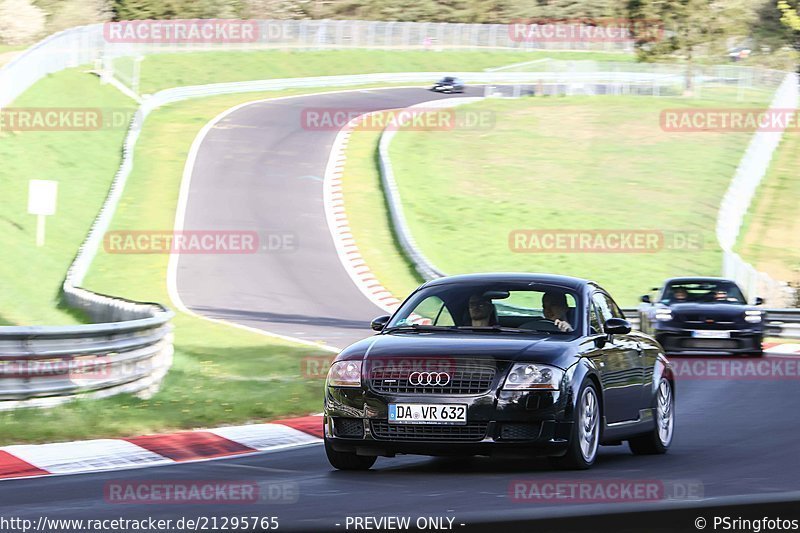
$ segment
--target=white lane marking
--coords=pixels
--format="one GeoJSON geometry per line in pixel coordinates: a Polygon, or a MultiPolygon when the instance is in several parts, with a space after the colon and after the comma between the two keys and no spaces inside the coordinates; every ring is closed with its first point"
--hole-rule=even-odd
{"type": "MultiPolygon", "coordinates": [[[[224,438],[260,451],[274,448],[280,446],[317,442],[320,438],[286,425],[271,423],[240,426],[232,426],[213,429],[207,431],[224,438]]],[[[323,423],[320,417],[320,428],[323,423]]]]}
{"type": "Polygon", "coordinates": [[[172,460],[124,440],[112,439],[99,439],[93,440],[33,445],[11,445],[0,449],[9,453],[40,469],[54,474],[75,473],[173,463],[172,460]]]}
{"type": "MultiPolygon", "coordinates": [[[[183,172],[173,228],[175,232],[183,230],[188,202],[191,180],[196,160],[200,147],[211,129],[229,115],[247,106],[284,100],[313,96],[359,92],[363,93],[364,89],[346,89],[342,90],[329,91],[262,99],[242,103],[232,107],[220,113],[204,126],[195,138],[191,146],[183,172]]],[[[188,308],[181,299],[177,285],[177,273],[180,254],[176,252],[170,255],[167,272],[167,286],[168,294],[173,305],[178,311],[194,317],[274,338],[316,347],[328,351],[338,353],[342,349],[308,340],[284,335],[222,319],[207,317],[188,308]]],[[[398,87],[375,88],[369,90],[391,90],[409,88],[419,88],[419,86],[402,86],[398,87]]]]}

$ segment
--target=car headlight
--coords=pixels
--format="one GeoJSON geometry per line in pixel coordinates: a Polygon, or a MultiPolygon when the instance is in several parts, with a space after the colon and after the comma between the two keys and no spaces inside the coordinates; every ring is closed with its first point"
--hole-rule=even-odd
{"type": "Polygon", "coordinates": [[[361,387],[362,361],[339,361],[333,363],[329,370],[327,378],[327,385],[334,387],[361,387]]]}
{"type": "Polygon", "coordinates": [[[561,381],[563,376],[563,371],[557,368],[545,365],[528,363],[518,363],[514,364],[505,381],[503,388],[505,390],[559,390],[561,381]]]}
{"type": "Polygon", "coordinates": [[[762,312],[755,310],[747,310],[744,317],[745,321],[749,323],[761,323],[763,318],[762,317],[762,312]]]}
{"type": "Polygon", "coordinates": [[[673,319],[672,313],[670,309],[660,309],[655,312],[655,319],[659,321],[669,321],[673,319]]]}

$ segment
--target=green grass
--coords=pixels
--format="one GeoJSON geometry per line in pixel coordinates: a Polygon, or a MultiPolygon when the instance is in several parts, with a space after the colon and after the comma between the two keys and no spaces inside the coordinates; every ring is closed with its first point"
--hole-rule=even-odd
{"type": "Polygon", "coordinates": [[[795,282],[800,280],[800,211],[797,207],[800,203],[800,180],[797,175],[800,170],[800,134],[796,131],[787,131],[773,158],[768,172],[758,190],[746,217],[737,245],[737,250],[744,259],[753,264],[759,270],[766,272],[776,279],[795,282]]]}
{"type": "MultiPolygon", "coordinates": [[[[6,324],[69,324],[80,320],[74,314],[59,307],[61,282],[65,273],[101,206],[120,161],[120,147],[125,134],[124,129],[103,129],[93,131],[0,131],[0,237],[0,247],[3,251],[0,267],[0,312],[6,324]],[[35,244],[36,217],[27,213],[28,182],[32,179],[56,180],[59,184],[56,215],[46,217],[46,245],[38,249],[35,244]]],[[[96,78],[72,69],[42,80],[27,91],[14,103],[14,107],[65,108],[96,108],[129,111],[134,109],[133,102],[109,86],[101,86],[96,78]]]]}
{"type": "MultiPolygon", "coordinates": [[[[301,362],[304,357],[330,358],[332,354],[316,348],[291,343],[182,314],[175,318],[175,361],[159,392],[147,401],[128,394],[95,401],[82,400],[48,410],[21,410],[0,414],[0,445],[21,442],[48,442],[62,440],[129,435],[268,420],[280,417],[306,414],[320,410],[322,397],[321,379],[303,374],[301,362]]],[[[112,225],[111,230],[171,228],[184,164],[190,145],[201,128],[218,113],[241,102],[300,93],[300,90],[257,94],[223,96],[179,103],[154,112],[145,123],[135,156],[135,165],[112,225]]],[[[168,255],[149,255],[109,254],[100,250],[84,285],[89,289],[140,300],[169,303],[165,282],[168,255]]],[[[93,162],[87,160],[72,170],[81,175],[93,162]]],[[[55,270],[39,273],[43,278],[61,271],[55,270]]]]}
{"type": "MultiPolygon", "coordinates": [[[[285,51],[271,50],[243,52],[202,52],[149,55],[141,62],[141,90],[143,94],[177,86],[266,79],[351,74],[420,71],[479,71],[483,69],[554,56],[560,59],[585,59],[623,61],[634,61],[633,55],[606,53],[566,52],[466,51],[440,51],[345,50],[333,51],[285,51]]],[[[126,60],[119,63],[123,79],[129,79],[132,71],[132,62],[126,60]]]]}
{"type": "MultiPolygon", "coordinates": [[[[749,140],[749,133],[668,133],[661,130],[659,120],[661,109],[691,106],[717,107],[763,106],[770,96],[750,92],[740,103],[730,91],[707,91],[698,99],[634,97],[576,97],[486,101],[470,105],[470,110],[494,113],[496,122],[494,128],[446,131],[402,131],[390,149],[406,216],[418,245],[435,264],[447,273],[508,270],[555,272],[593,278],[608,288],[624,306],[635,306],[638,296],[673,274],[718,274],[722,258],[713,232],[719,203],[749,140]],[[686,232],[702,240],[700,249],[627,254],[597,253],[517,253],[509,248],[509,233],[516,229],[564,230],[605,229],[686,232]]],[[[388,289],[401,297],[419,282],[405,261],[397,261],[397,251],[385,220],[385,206],[372,195],[379,187],[377,166],[374,160],[377,134],[359,131],[351,138],[345,175],[344,191],[353,234],[368,264],[388,289]]]]}

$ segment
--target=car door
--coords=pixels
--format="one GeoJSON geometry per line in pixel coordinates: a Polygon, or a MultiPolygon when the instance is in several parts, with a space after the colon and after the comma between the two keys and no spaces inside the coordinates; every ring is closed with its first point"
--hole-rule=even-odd
{"type": "MultiPolygon", "coordinates": [[[[613,335],[610,340],[606,340],[602,348],[603,353],[600,368],[600,373],[605,397],[605,415],[608,423],[615,423],[638,419],[641,402],[644,372],[640,346],[632,335],[613,335]]],[[[598,316],[600,328],[610,318],[615,317],[624,318],[616,303],[605,292],[598,290],[592,295],[592,303],[598,316]]]]}

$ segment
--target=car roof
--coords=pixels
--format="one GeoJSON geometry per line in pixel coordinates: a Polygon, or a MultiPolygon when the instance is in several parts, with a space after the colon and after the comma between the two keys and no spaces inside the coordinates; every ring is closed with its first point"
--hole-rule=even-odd
{"type": "Polygon", "coordinates": [[[537,273],[513,272],[499,272],[495,273],[479,273],[448,276],[435,279],[426,283],[425,286],[433,286],[450,283],[469,282],[518,282],[539,283],[560,286],[579,291],[584,288],[593,283],[587,280],[575,277],[551,274],[537,273]]]}
{"type": "Polygon", "coordinates": [[[666,285],[677,283],[692,283],[715,282],[721,282],[736,283],[732,280],[727,278],[708,276],[706,277],[678,277],[667,279],[663,284],[666,285]]]}

